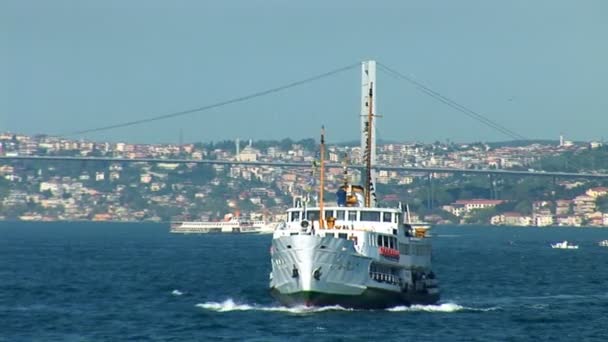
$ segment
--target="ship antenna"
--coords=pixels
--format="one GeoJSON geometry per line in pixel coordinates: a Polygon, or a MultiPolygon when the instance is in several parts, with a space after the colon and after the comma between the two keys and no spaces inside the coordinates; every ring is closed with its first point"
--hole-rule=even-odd
{"type": "Polygon", "coordinates": [[[348,157],[348,153],[345,152],[344,157],[342,162],[343,166],[343,173],[344,181],[343,179],[345,190],[346,191],[349,184],[348,164],[349,162],[348,157]]]}
{"type": "Polygon", "coordinates": [[[325,143],[325,130],[323,125],[321,129],[320,146],[320,179],[319,202],[319,212],[320,216],[319,219],[319,223],[320,229],[325,229],[324,220],[325,215],[324,210],[324,165],[325,143]]]}
{"type": "Polygon", "coordinates": [[[366,176],[365,207],[371,207],[371,201],[372,183],[371,176],[372,150],[371,152],[372,144],[372,126],[373,115],[372,111],[373,107],[373,82],[371,82],[369,90],[368,111],[368,118],[366,126],[367,133],[366,150],[365,154],[366,160],[366,176]]]}

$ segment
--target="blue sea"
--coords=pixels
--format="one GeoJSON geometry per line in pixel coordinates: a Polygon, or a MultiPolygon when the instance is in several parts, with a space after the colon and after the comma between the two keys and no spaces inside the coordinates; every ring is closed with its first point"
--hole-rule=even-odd
{"type": "Polygon", "coordinates": [[[350,310],[337,307],[305,308],[285,308],[273,301],[268,292],[270,235],[171,235],[166,224],[75,223],[17,223],[1,222],[0,227],[0,341],[463,341],[608,341],[608,248],[599,247],[596,242],[608,238],[608,229],[574,228],[434,227],[433,232],[434,267],[442,290],[442,302],[431,306],[398,307],[376,311],[350,310]],[[554,250],[548,244],[564,240],[579,244],[579,250],[554,250]]]}

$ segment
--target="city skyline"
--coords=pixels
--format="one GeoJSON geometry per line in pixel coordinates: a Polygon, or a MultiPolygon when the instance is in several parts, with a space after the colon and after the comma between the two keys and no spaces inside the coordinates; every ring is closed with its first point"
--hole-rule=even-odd
{"type": "MultiPolygon", "coordinates": [[[[601,80],[608,76],[608,48],[602,42],[608,27],[601,15],[608,5],[599,1],[507,2],[464,1],[448,4],[438,1],[387,1],[374,5],[359,1],[338,1],[329,5],[317,0],[298,5],[276,1],[237,1],[222,3],[186,1],[171,5],[161,1],[106,1],[102,3],[7,1],[0,5],[0,42],[7,54],[0,59],[0,69],[6,80],[0,83],[0,131],[54,135],[122,123],[213,104],[293,82],[367,59],[375,59],[521,135],[533,139],[557,140],[560,134],[577,141],[603,140],[608,118],[601,80]]],[[[328,128],[328,141],[357,141],[359,105],[359,68],[355,68],[316,82],[260,98],[178,118],[84,135],[84,139],[152,143],[188,142],[213,141],[239,138],[254,140],[315,137],[322,123],[328,128]]],[[[379,139],[398,141],[505,141],[511,139],[418,91],[416,87],[379,71],[378,79],[379,139]]]]}

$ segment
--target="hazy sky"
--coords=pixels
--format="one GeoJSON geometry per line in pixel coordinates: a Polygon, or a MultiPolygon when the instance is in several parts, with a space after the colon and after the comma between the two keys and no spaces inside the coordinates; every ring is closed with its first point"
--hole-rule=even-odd
{"type": "MultiPolygon", "coordinates": [[[[374,59],[411,77],[450,98],[527,137],[556,139],[562,131],[568,139],[585,140],[608,138],[608,1],[452,0],[387,1],[327,0],[288,1],[278,0],[167,1],[143,0],[54,1],[0,0],[0,131],[58,134],[135,120],[208,105],[292,82],[366,59],[374,59]]],[[[204,112],[146,124],[86,135],[90,139],[141,142],[177,142],[181,129],[184,142],[230,139],[269,139],[317,137],[320,125],[325,124],[329,141],[353,140],[358,138],[360,82],[358,67],[340,74],[290,90],[204,112]]],[[[378,71],[377,94],[379,113],[384,116],[378,124],[379,138],[407,141],[451,140],[460,142],[509,140],[506,136],[425,95],[411,85],[378,71]]]]}

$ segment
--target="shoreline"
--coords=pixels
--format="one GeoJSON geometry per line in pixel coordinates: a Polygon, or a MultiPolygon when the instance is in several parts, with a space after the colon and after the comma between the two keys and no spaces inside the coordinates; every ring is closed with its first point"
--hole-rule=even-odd
{"type": "MultiPolygon", "coordinates": [[[[97,223],[102,224],[106,223],[117,224],[145,224],[166,225],[170,225],[172,221],[139,221],[135,220],[131,221],[115,220],[102,220],[104,221],[96,220],[0,220],[0,224],[15,223],[31,223],[35,224],[52,223],[64,223],[71,224],[80,223],[95,224],[97,223]]],[[[608,226],[593,226],[589,225],[573,226],[558,226],[554,225],[544,226],[514,226],[502,225],[480,224],[429,224],[431,229],[435,227],[474,228],[536,228],[543,229],[566,228],[577,228],[586,229],[591,228],[604,229],[608,229],[608,226]]]]}

